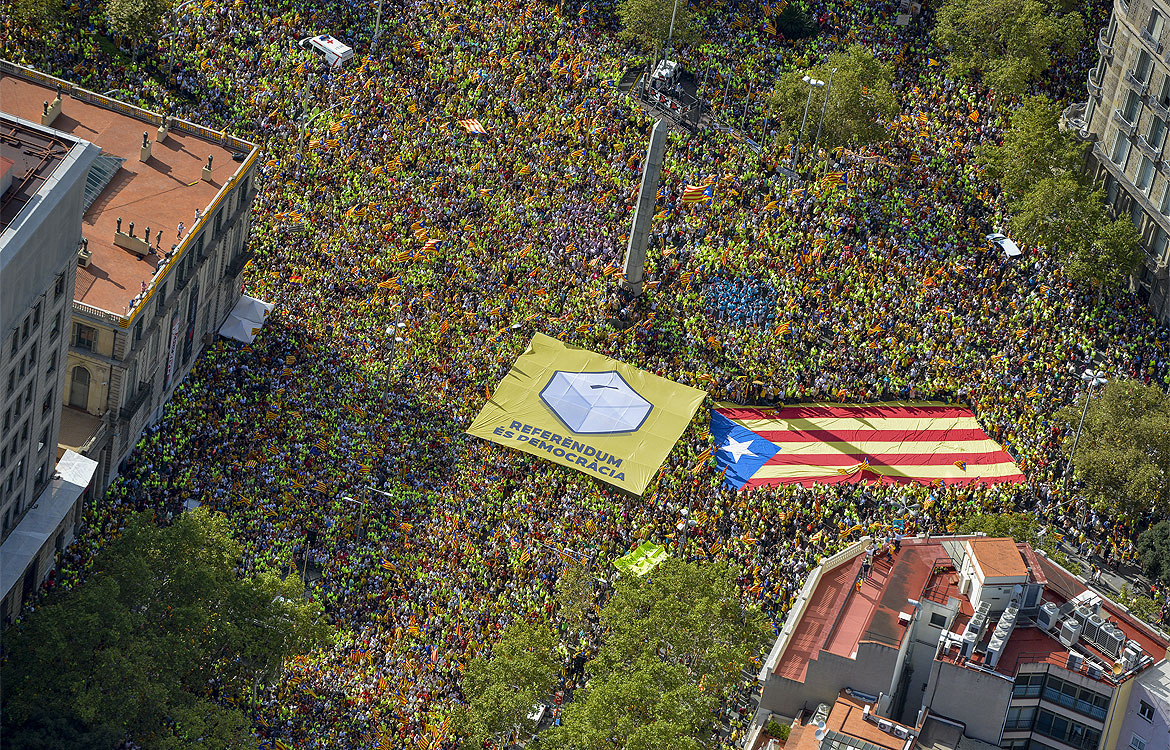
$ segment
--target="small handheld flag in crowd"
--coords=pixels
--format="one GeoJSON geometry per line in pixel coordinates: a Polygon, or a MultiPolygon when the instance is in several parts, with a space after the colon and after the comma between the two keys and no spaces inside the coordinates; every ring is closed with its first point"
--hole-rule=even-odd
{"type": "Polygon", "coordinates": [[[487,135],[488,133],[487,129],[477,120],[473,119],[457,120],[458,125],[470,133],[487,135]]]}

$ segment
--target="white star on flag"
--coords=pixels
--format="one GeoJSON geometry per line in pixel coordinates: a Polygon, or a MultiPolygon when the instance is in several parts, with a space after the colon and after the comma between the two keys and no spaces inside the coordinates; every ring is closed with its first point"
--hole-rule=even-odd
{"type": "Polygon", "coordinates": [[[731,454],[735,463],[744,455],[755,457],[757,455],[749,449],[753,441],[750,439],[743,441],[737,441],[728,435],[728,441],[725,445],[721,446],[719,450],[727,452],[731,454]]]}

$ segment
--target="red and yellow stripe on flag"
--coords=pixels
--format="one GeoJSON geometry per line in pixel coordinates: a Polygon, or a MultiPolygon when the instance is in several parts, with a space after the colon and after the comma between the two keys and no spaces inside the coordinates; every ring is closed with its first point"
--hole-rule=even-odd
{"type": "MultiPolygon", "coordinates": [[[[867,481],[888,484],[963,484],[1024,482],[1024,474],[1008,454],[982,430],[970,409],[945,403],[908,401],[858,404],[818,403],[800,404],[774,409],[724,405],[714,411],[779,448],[748,479],[742,488],[798,483],[804,485],[867,481]]],[[[753,443],[750,447],[759,454],[759,446],[753,443]]],[[[747,445],[741,435],[737,444],[747,445]]]]}

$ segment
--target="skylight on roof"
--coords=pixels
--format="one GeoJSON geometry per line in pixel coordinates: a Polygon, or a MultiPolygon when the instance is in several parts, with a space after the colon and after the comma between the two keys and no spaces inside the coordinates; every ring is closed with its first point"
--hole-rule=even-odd
{"type": "Polygon", "coordinates": [[[82,210],[83,214],[99,196],[109,183],[120,168],[125,159],[113,156],[102,154],[97,156],[90,166],[87,175],[82,210]]]}

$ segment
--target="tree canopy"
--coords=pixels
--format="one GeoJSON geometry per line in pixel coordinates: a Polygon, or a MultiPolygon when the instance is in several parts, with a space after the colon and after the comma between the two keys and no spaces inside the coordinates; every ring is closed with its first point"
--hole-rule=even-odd
{"type": "Polygon", "coordinates": [[[687,40],[693,37],[695,29],[693,13],[687,0],[678,0],[676,13],[675,8],[675,0],[621,0],[617,12],[622,24],[620,37],[634,42],[647,52],[652,52],[665,44],[671,29],[672,15],[675,13],[673,35],[676,40],[687,40]]]}
{"type": "Polygon", "coordinates": [[[594,660],[586,667],[590,677],[587,688],[565,707],[561,725],[542,734],[542,746],[568,750],[635,750],[665,747],[695,748],[715,722],[714,710],[736,684],[741,673],[766,644],[773,631],[759,608],[741,605],[733,568],[725,564],[695,564],[672,559],[663,562],[647,578],[623,577],[600,615],[604,640],[594,660]]]}
{"type": "Polygon", "coordinates": [[[163,17],[173,6],[172,0],[105,0],[105,13],[112,29],[130,39],[136,50],[142,42],[152,38],[161,24],[163,17]]]}
{"type": "Polygon", "coordinates": [[[477,656],[467,665],[462,688],[467,702],[459,720],[465,748],[482,748],[485,740],[490,738],[498,740],[516,729],[527,732],[535,730],[534,724],[528,717],[534,706],[548,699],[561,662],[557,652],[557,641],[546,623],[520,620],[506,627],[489,652],[477,656]]]}
{"type": "Polygon", "coordinates": [[[1109,287],[1120,286],[1140,259],[1140,234],[1128,217],[1112,217],[1101,192],[1081,183],[1079,171],[1084,148],[1072,135],[1059,131],[1060,106],[1042,96],[1032,96],[1012,115],[1001,145],[989,144],[978,149],[978,159],[990,177],[997,179],[1009,200],[1011,233],[1019,240],[1048,247],[1063,264],[1070,277],[1109,287]]]}
{"type": "Polygon", "coordinates": [[[1138,558],[1146,575],[1153,579],[1165,582],[1170,582],[1170,520],[1162,520],[1143,531],[1137,539],[1137,548],[1138,558]]]}
{"type": "MultiPolygon", "coordinates": [[[[1157,387],[1144,385],[1134,381],[1119,380],[1109,382],[1095,394],[1089,406],[1080,440],[1073,461],[1074,475],[1085,482],[1087,491],[1102,508],[1135,513],[1139,517],[1149,512],[1166,514],[1170,509],[1170,396],[1157,387]]],[[[1082,409],[1079,403],[1062,409],[1057,417],[1070,429],[1066,441],[1066,452],[1071,449],[1082,409]]]]}
{"type": "Polygon", "coordinates": [[[953,70],[961,75],[977,74],[998,94],[1019,94],[1053,64],[1057,53],[1074,54],[1086,33],[1083,19],[1078,12],[1062,12],[1063,4],[1033,0],[945,0],[938,12],[933,37],[939,45],[949,50],[947,61],[953,70]]]}
{"type": "Polygon", "coordinates": [[[1039,181],[1077,172],[1080,168],[1085,146],[1077,141],[1074,136],[1059,129],[1061,110],[1058,104],[1041,95],[1028,97],[1011,115],[1001,144],[990,143],[977,149],[978,160],[990,177],[997,179],[1008,198],[1014,200],[1026,195],[1031,187],[1039,181]]]}
{"type": "Polygon", "coordinates": [[[169,527],[159,527],[144,515],[133,516],[123,534],[95,559],[91,579],[56,597],[4,634],[4,650],[10,657],[3,669],[5,739],[15,747],[47,731],[45,716],[56,717],[59,747],[95,747],[94,738],[130,737],[145,748],[201,747],[231,748],[255,745],[245,714],[207,698],[207,685],[215,683],[227,694],[247,696],[258,676],[277,671],[283,660],[325,642],[330,631],[321,619],[319,604],[303,602],[302,582],[265,573],[241,578],[235,573],[241,550],[229,535],[225,518],[202,509],[182,515],[169,527]],[[82,738],[70,746],[70,735],[82,738]]]}
{"type": "Polygon", "coordinates": [[[769,111],[778,122],[781,138],[789,143],[794,142],[800,132],[807,102],[808,114],[803,142],[810,145],[814,139],[823,104],[826,109],[819,143],[826,149],[880,142],[888,136],[884,123],[897,112],[898,106],[892,89],[892,71],[888,65],[879,61],[860,45],[853,45],[845,51],[831,54],[824,64],[807,71],[807,75],[828,82],[832,72],[831,86],[813,88],[810,103],[808,84],[803,81],[805,71],[791,71],[782,76],[769,101],[769,111]]]}

